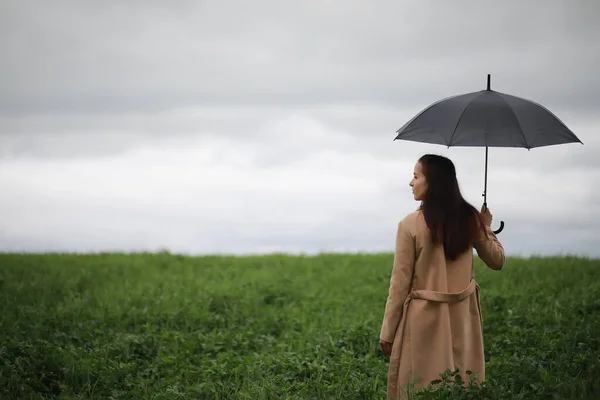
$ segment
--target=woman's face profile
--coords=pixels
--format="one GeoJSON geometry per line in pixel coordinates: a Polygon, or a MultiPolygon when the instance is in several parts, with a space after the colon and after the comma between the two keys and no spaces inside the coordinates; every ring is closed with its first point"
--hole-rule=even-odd
{"type": "Polygon", "coordinates": [[[427,183],[425,177],[423,173],[422,166],[420,162],[416,162],[413,173],[413,178],[409,184],[411,186],[414,198],[417,201],[423,201],[424,197],[427,190],[427,183]]]}

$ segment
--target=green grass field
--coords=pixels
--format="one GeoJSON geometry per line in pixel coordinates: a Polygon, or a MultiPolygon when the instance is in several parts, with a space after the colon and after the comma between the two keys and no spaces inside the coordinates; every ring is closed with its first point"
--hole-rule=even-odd
{"type": "MultiPolygon", "coordinates": [[[[158,254],[40,255],[0,255],[0,397],[13,399],[383,399],[385,393],[387,361],[379,352],[378,335],[387,293],[393,255],[325,255],[309,257],[275,255],[260,257],[186,257],[162,253],[158,254]]],[[[417,398],[496,399],[600,399],[600,261],[566,257],[558,258],[509,259],[503,271],[486,270],[478,260],[476,276],[481,285],[488,381],[480,388],[463,389],[446,384],[417,398]]]]}

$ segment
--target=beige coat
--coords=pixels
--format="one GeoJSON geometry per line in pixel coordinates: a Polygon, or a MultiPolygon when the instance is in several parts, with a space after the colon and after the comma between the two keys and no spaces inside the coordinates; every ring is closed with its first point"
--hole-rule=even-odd
{"type": "MultiPolygon", "coordinates": [[[[425,387],[433,380],[438,379],[444,370],[459,368],[463,379],[468,382],[467,370],[473,371],[481,382],[485,379],[485,367],[479,286],[474,278],[473,255],[472,249],[466,252],[453,262],[445,259],[443,247],[430,245],[430,236],[422,212],[417,210],[404,218],[398,225],[395,254],[387,302],[380,334],[380,338],[393,344],[388,373],[388,399],[403,398],[411,380],[414,389],[425,387]]],[[[479,256],[490,268],[498,270],[503,267],[505,260],[504,249],[488,226],[487,231],[482,231],[474,246],[479,256]]]]}

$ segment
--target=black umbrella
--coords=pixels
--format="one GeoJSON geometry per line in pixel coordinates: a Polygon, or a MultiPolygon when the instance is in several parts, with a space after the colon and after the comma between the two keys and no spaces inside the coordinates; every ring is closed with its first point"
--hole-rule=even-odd
{"type": "MultiPolygon", "coordinates": [[[[486,90],[449,97],[432,104],[419,113],[397,131],[398,134],[394,140],[400,139],[448,146],[485,147],[485,161],[484,206],[487,206],[487,181],[488,147],[520,147],[530,149],[537,147],[578,142],[583,144],[567,126],[547,109],[532,101],[491,90],[490,85],[491,77],[488,73],[486,90]]],[[[504,227],[504,221],[501,221],[499,229],[493,233],[500,233],[504,227]]]]}

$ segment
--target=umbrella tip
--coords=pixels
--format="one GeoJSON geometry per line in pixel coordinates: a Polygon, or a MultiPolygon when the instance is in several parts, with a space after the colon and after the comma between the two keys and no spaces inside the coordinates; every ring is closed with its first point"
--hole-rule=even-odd
{"type": "Polygon", "coordinates": [[[491,90],[491,74],[487,74],[487,89],[488,91],[491,90]]]}

